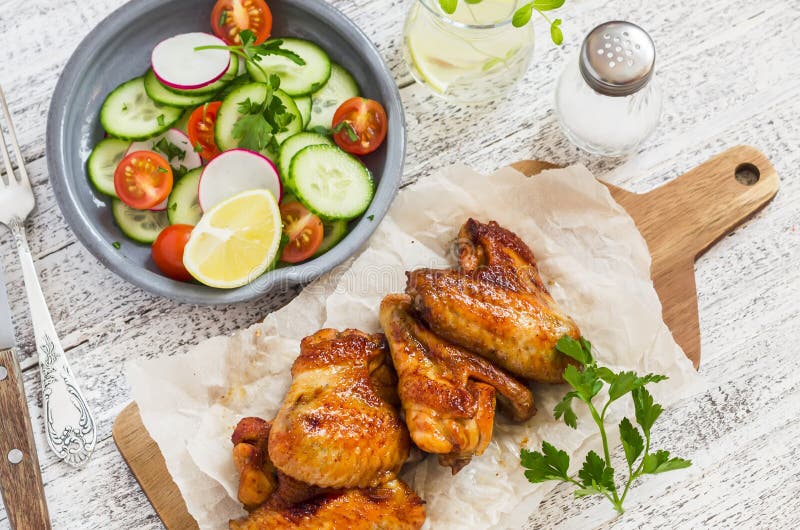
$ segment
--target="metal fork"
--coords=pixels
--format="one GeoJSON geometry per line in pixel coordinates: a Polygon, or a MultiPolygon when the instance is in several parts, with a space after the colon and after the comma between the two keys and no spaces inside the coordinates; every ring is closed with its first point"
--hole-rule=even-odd
{"type": "Polygon", "coordinates": [[[33,209],[35,201],[4,93],[0,87],[0,104],[16,160],[18,177],[14,171],[0,119],[0,152],[2,156],[4,171],[0,171],[0,223],[5,224],[13,234],[21,263],[31,315],[41,374],[43,407],[46,437],[50,446],[59,458],[74,466],[79,466],[86,462],[94,450],[96,442],[96,426],[93,417],[73,375],[58,337],[40,285],[25,233],[24,221],[33,209]]]}

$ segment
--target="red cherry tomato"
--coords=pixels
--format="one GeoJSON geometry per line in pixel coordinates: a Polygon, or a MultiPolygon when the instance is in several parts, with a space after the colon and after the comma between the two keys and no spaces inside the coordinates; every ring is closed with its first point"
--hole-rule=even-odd
{"type": "Polygon", "coordinates": [[[202,148],[199,154],[203,160],[210,161],[221,153],[215,141],[214,128],[218,111],[223,102],[215,101],[203,105],[195,109],[189,118],[187,128],[188,136],[192,145],[195,149],[202,148]]]}
{"type": "Polygon", "coordinates": [[[189,240],[193,227],[189,225],[176,224],[168,227],[161,231],[151,248],[153,260],[164,275],[172,279],[179,281],[188,281],[192,280],[192,276],[187,271],[183,263],[183,256],[185,247],[189,240]]]}
{"type": "Polygon", "coordinates": [[[231,45],[241,44],[239,33],[244,30],[251,30],[256,36],[255,44],[260,44],[270,37],[272,26],[272,12],[264,0],[218,0],[212,11],[211,22],[214,33],[231,45]]]}
{"type": "Polygon", "coordinates": [[[323,239],[323,225],[319,217],[313,214],[298,201],[291,201],[283,204],[280,209],[284,227],[283,231],[289,237],[289,242],[283,249],[281,260],[288,263],[298,263],[306,260],[314,254],[321,244],[323,239]]]}
{"type": "Polygon", "coordinates": [[[333,119],[332,126],[335,141],[342,149],[351,154],[364,155],[375,151],[383,142],[387,134],[388,118],[382,105],[376,101],[357,97],[345,101],[337,110],[333,119]]]}
{"type": "Polygon", "coordinates": [[[121,200],[130,207],[143,210],[152,208],[166,199],[172,189],[173,181],[173,172],[167,160],[159,154],[149,151],[137,151],[127,155],[117,166],[114,176],[115,191],[121,200]]]}

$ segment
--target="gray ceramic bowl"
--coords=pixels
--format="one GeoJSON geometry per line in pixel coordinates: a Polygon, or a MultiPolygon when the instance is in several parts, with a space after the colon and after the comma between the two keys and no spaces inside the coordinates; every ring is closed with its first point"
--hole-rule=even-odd
{"type": "Polygon", "coordinates": [[[307,38],[318,43],[339,63],[354,75],[364,96],[381,101],[390,120],[387,140],[379,150],[363,159],[376,178],[377,188],[373,202],[362,218],[351,224],[352,229],[345,239],[329,252],[310,262],[269,272],[255,279],[251,284],[235,290],[219,290],[197,284],[176,282],[160,275],[150,257],[150,248],[128,241],[113,222],[108,201],[91,187],[87,178],[85,164],[92,148],[104,135],[97,116],[106,95],[120,83],[142,74],[148,68],[150,52],[156,43],[169,36],[190,31],[210,31],[210,13],[215,0],[136,0],[121,7],[90,32],[71,57],[56,87],[50,108],[47,127],[47,154],[50,179],[58,202],[65,218],[81,242],[107,267],[126,280],[150,292],[182,302],[204,304],[234,303],[254,299],[267,293],[312,280],[341,263],[367,241],[385,214],[398,189],[405,155],[405,120],[398,90],[390,73],[374,45],[348,18],[322,0],[269,0],[274,19],[273,35],[307,38]],[[123,243],[119,250],[112,245],[115,240],[123,243]]]}

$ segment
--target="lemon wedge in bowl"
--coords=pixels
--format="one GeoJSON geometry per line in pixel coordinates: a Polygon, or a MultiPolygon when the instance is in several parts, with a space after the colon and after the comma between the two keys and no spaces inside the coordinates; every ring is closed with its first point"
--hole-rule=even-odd
{"type": "Polygon", "coordinates": [[[201,283],[212,287],[228,289],[246,285],[265,272],[273,262],[280,247],[282,228],[279,206],[273,194],[267,190],[249,190],[236,195],[220,203],[206,213],[195,227],[185,248],[183,262],[188,272],[201,283]]]}

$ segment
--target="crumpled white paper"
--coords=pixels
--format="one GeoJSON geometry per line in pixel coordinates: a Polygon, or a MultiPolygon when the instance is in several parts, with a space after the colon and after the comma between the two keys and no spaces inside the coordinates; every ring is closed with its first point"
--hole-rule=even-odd
{"type": "MultiPolygon", "coordinates": [[[[530,178],[508,167],[488,177],[456,165],[401,191],[385,220],[359,255],[307,287],[295,300],[260,323],[229,338],[218,337],[202,343],[184,355],[128,363],[128,378],[147,430],[160,447],[170,472],[202,529],[226,529],[229,519],[245,515],[235,498],[238,477],[231,461],[230,435],[239,418],[252,415],[272,419],[291,381],[289,369],[299,350],[299,340],[322,327],[357,328],[370,332],[379,331],[377,312],[382,296],[405,289],[405,271],[418,267],[443,267],[455,264],[450,248],[461,225],[469,216],[482,221],[494,220],[518,234],[531,247],[554,298],[593,343],[597,358],[611,368],[668,374],[670,379],[651,388],[657,400],[666,406],[699,389],[700,380],[662,320],[660,303],[649,276],[650,257],[645,242],[629,216],[583,166],[547,171],[530,178]]],[[[404,469],[403,476],[427,503],[427,529],[454,529],[520,528],[555,483],[529,484],[519,466],[519,447],[539,448],[544,438],[570,453],[576,469],[588,450],[601,446],[596,428],[587,411],[578,407],[578,429],[574,430],[553,419],[551,410],[566,391],[564,386],[533,385],[539,413],[526,424],[514,425],[499,415],[493,440],[486,452],[454,477],[432,457],[404,469]]],[[[629,398],[614,405],[609,424],[633,413],[629,398]]]]}

